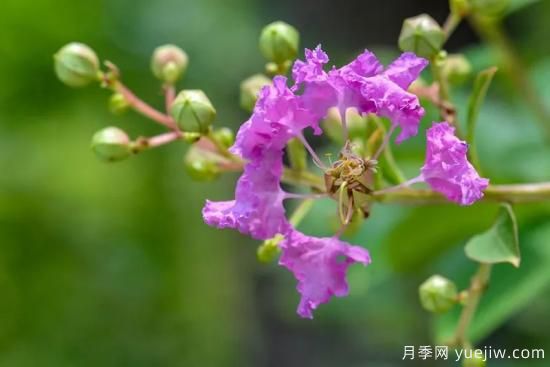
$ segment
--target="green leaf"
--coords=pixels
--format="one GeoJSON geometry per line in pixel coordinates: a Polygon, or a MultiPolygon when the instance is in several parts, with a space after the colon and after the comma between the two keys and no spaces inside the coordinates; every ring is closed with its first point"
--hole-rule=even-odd
{"type": "MultiPolygon", "coordinates": [[[[542,294],[548,291],[550,286],[550,249],[547,245],[550,239],[550,225],[546,223],[533,230],[527,231],[527,235],[522,240],[522,266],[518,269],[508,266],[493,266],[490,284],[483,296],[468,333],[469,338],[474,345],[486,337],[520,310],[526,307],[542,294]]],[[[444,342],[451,339],[459,319],[460,309],[456,308],[450,312],[437,318],[434,324],[434,334],[436,342],[444,342]]],[[[459,284],[467,285],[473,270],[470,266],[462,266],[457,268],[457,272],[448,275],[459,284]]]]}
{"type": "Polygon", "coordinates": [[[470,145],[469,155],[477,169],[479,167],[477,153],[474,142],[475,134],[475,129],[480,109],[485,99],[489,87],[497,70],[497,67],[491,67],[478,73],[474,83],[473,90],[468,103],[467,124],[466,140],[470,145]]]}
{"type": "Polygon", "coordinates": [[[478,262],[492,264],[504,262],[508,262],[519,268],[520,260],[520,255],[516,219],[512,207],[508,204],[502,204],[500,212],[494,225],[487,231],[471,238],[466,245],[465,250],[467,256],[471,259],[478,262]]]}

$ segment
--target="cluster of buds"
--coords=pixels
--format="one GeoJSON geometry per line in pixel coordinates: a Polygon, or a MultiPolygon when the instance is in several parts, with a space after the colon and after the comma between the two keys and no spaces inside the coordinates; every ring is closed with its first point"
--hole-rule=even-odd
{"type": "Polygon", "coordinates": [[[100,160],[107,162],[121,161],[139,152],[175,141],[185,141],[192,144],[184,159],[185,166],[191,177],[199,179],[211,179],[217,176],[222,167],[231,166],[228,157],[220,158],[220,152],[225,152],[234,140],[233,132],[227,128],[212,128],[216,115],[216,110],[204,91],[194,89],[182,90],[176,95],[175,84],[183,78],[188,66],[189,59],[185,51],[174,45],[164,45],[155,49],[151,58],[151,72],[160,81],[165,92],[165,112],[156,109],[140,99],[121,82],[119,69],[112,62],[105,61],[106,71],[102,70],[100,61],[95,51],[88,46],[80,43],[69,43],[60,49],[54,56],[55,71],[59,79],[65,84],[71,87],[84,87],[95,82],[112,91],[108,104],[109,110],[115,115],[120,115],[132,108],[154,121],[165,126],[170,132],[150,137],[139,137],[132,141],[125,131],[117,127],[112,126],[101,129],[93,135],[91,146],[93,151],[100,160]]]}

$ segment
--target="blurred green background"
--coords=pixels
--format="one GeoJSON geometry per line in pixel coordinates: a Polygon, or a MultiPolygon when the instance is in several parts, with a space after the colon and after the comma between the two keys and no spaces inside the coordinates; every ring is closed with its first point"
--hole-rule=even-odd
{"type": "MultiPolygon", "coordinates": [[[[337,366],[454,365],[432,361],[401,361],[404,345],[437,345],[433,338],[448,333],[453,315],[434,318],[421,309],[417,300],[417,285],[436,271],[466,286],[475,266],[465,258],[461,245],[472,235],[489,227],[497,208],[493,205],[421,207],[376,206],[372,216],[350,241],[368,247],[375,261],[368,268],[356,267],[350,272],[351,296],[320,307],[314,321],[302,320],[295,313],[298,297],[291,274],[275,265],[258,265],[255,254],[257,243],[231,231],[219,231],[202,224],[200,211],[205,199],[230,198],[236,177],[230,175],[215,183],[193,183],[183,171],[184,144],[171,144],[115,165],[98,162],[88,147],[92,133],[104,126],[117,125],[134,136],[155,134],[162,130],[135,113],[112,117],[106,107],[108,93],[100,88],[69,89],[55,79],[51,56],[66,42],[79,41],[92,45],[101,58],[113,61],[122,69],[124,81],[139,95],[161,107],[161,89],[149,72],[149,55],[156,46],[170,42],[185,48],[192,61],[182,86],[204,89],[217,108],[219,124],[237,128],[247,115],[238,108],[238,84],[244,78],[264,68],[256,45],[261,26],[281,18],[300,29],[304,48],[322,43],[337,65],[347,61],[364,47],[379,51],[386,60],[397,54],[396,41],[403,18],[426,11],[442,22],[448,11],[446,1],[257,1],[249,0],[145,1],[3,0],[0,6],[0,367],[55,366],[337,366]]],[[[505,264],[497,266],[473,329],[478,345],[507,348],[550,348],[550,205],[539,203],[517,207],[523,263],[519,270],[505,264]]],[[[550,149],[516,88],[500,73],[480,116],[478,144],[483,167],[494,183],[550,180],[550,149]]],[[[542,99],[550,106],[550,1],[517,1],[505,24],[542,99]]],[[[500,62],[492,47],[479,42],[467,24],[461,25],[448,47],[466,53],[477,70],[500,62]]],[[[418,137],[394,150],[410,175],[417,171],[423,158],[423,139],[418,137]]],[[[302,227],[307,233],[323,234],[335,211],[322,201],[302,227]]],[[[490,361],[493,366],[545,366],[545,361],[490,361]]],[[[454,91],[460,115],[464,116],[470,79],[463,89],[454,91]]],[[[427,127],[433,114],[422,123],[427,127]]]]}

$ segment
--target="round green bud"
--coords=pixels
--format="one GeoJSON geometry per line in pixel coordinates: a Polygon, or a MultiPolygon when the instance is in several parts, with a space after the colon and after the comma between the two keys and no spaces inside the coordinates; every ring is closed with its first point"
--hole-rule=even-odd
{"type": "Polygon", "coordinates": [[[192,179],[199,181],[209,181],[213,180],[219,176],[220,170],[216,160],[212,153],[203,150],[199,147],[194,145],[190,147],[185,156],[184,161],[184,165],[187,172],[192,179]]]}
{"type": "Polygon", "coordinates": [[[222,127],[224,128],[216,129],[213,133],[213,137],[216,141],[217,142],[227,149],[233,145],[235,138],[234,132],[230,129],[226,127],[222,127]]]}
{"type": "Polygon", "coordinates": [[[182,77],[186,70],[188,65],[188,56],[182,49],[174,45],[167,44],[159,47],[154,50],[151,60],[151,68],[154,76],[166,83],[172,84],[179,80],[182,77]]]}
{"type": "Polygon", "coordinates": [[[216,116],[216,111],[205,93],[201,90],[182,90],[177,96],[172,105],[171,110],[172,116],[182,131],[189,132],[197,132],[203,134],[207,133],[216,116]]]}
{"type": "Polygon", "coordinates": [[[92,139],[91,147],[99,159],[110,162],[115,161],[119,161],[127,158],[131,153],[131,143],[127,134],[122,130],[116,127],[107,127],[95,133],[92,139]]]}
{"type": "Polygon", "coordinates": [[[108,103],[109,109],[112,113],[116,115],[120,115],[127,111],[129,109],[130,105],[128,101],[126,99],[121,93],[116,92],[111,95],[111,96],[108,103]]]}
{"type": "MultiPolygon", "coordinates": [[[[476,355],[475,350],[471,352],[473,353],[471,358],[462,358],[462,366],[465,367],[485,367],[486,365],[486,361],[484,361],[484,357],[482,353],[480,353],[476,355]]],[[[476,350],[481,352],[481,350],[476,350]]]]}
{"type": "Polygon", "coordinates": [[[288,24],[281,21],[276,21],[264,27],[260,35],[259,44],[260,50],[265,58],[277,64],[283,64],[285,61],[292,60],[297,56],[299,44],[299,33],[295,28],[288,24]]]}
{"type": "Polygon", "coordinates": [[[426,14],[423,14],[406,19],[403,24],[399,39],[399,47],[404,51],[409,51],[413,52],[419,56],[428,58],[437,54],[441,49],[445,40],[445,36],[444,32],[437,22],[433,18],[426,14]]]}
{"type": "Polygon", "coordinates": [[[63,46],[54,56],[54,62],[55,72],[58,78],[65,84],[71,87],[82,87],[99,80],[99,60],[95,52],[88,46],[84,44],[74,42],[63,46]]]}
{"type": "Polygon", "coordinates": [[[442,67],[442,72],[443,76],[453,84],[460,84],[468,79],[472,72],[472,67],[470,63],[464,55],[460,54],[453,54],[447,56],[445,61],[442,67]]]}
{"type": "Polygon", "coordinates": [[[240,106],[247,111],[250,112],[252,111],[255,105],[258,95],[258,94],[262,87],[271,84],[271,80],[263,74],[255,74],[241,82],[240,87],[240,106]]]}
{"type": "Polygon", "coordinates": [[[442,313],[447,311],[455,305],[457,301],[457,290],[455,284],[448,279],[439,275],[433,275],[420,285],[419,290],[420,301],[424,309],[436,313],[442,313]]]}
{"type": "Polygon", "coordinates": [[[284,238],[282,234],[276,234],[273,238],[266,240],[258,247],[257,252],[257,258],[259,262],[264,263],[269,263],[275,260],[278,255],[279,255],[280,251],[279,244],[284,238]]]}
{"type": "Polygon", "coordinates": [[[509,4],[509,0],[470,0],[470,4],[472,11],[478,14],[491,17],[497,17],[503,15],[509,4]]]}

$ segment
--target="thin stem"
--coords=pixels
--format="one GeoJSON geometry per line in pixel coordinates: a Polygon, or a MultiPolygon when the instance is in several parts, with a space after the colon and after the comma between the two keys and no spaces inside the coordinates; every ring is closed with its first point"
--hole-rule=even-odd
{"type": "Polygon", "coordinates": [[[297,137],[302,143],[311,156],[316,166],[323,170],[326,170],[327,168],[315,152],[314,150],[309,144],[305,138],[302,134],[298,134],[297,137]]]}
{"type": "Polygon", "coordinates": [[[450,13],[445,22],[443,28],[443,30],[445,34],[445,39],[447,40],[449,39],[451,35],[460,23],[462,19],[463,18],[459,15],[455,13],[450,13]]]}
{"type": "Polygon", "coordinates": [[[289,219],[290,223],[295,227],[297,227],[305,217],[311,209],[313,205],[314,201],[311,199],[305,199],[298,205],[291,215],[289,219]]]}
{"type": "Polygon", "coordinates": [[[545,132],[547,139],[550,139],[550,112],[547,108],[529,79],[529,77],[525,70],[523,63],[509,38],[498,21],[489,21],[473,14],[469,18],[473,27],[481,37],[495,46],[501,55],[505,70],[521,96],[534,114],[543,131],[545,132]]]}
{"type": "Polygon", "coordinates": [[[346,110],[344,109],[339,109],[339,113],[340,115],[343,132],[344,143],[345,142],[349,140],[349,133],[347,123],[346,110]]]}
{"type": "Polygon", "coordinates": [[[284,194],[284,198],[287,199],[298,199],[302,200],[307,199],[318,199],[327,197],[327,193],[321,193],[317,194],[313,193],[309,193],[303,194],[299,193],[285,192],[284,194]]]}
{"type": "Polygon", "coordinates": [[[171,131],[173,132],[169,132],[151,137],[145,139],[148,148],[149,147],[155,147],[163,145],[172,142],[181,138],[182,136],[181,132],[177,131],[171,131]]]}
{"type": "Polygon", "coordinates": [[[174,86],[170,84],[166,84],[164,88],[165,92],[165,106],[166,112],[169,116],[170,115],[171,107],[175,98],[176,94],[176,91],[174,86]]]}
{"type": "Polygon", "coordinates": [[[286,168],[283,170],[282,182],[294,185],[310,187],[320,191],[325,191],[325,185],[323,179],[311,172],[307,171],[298,171],[286,168]]]}
{"type": "Polygon", "coordinates": [[[376,191],[376,194],[386,194],[400,190],[404,188],[407,188],[416,183],[422,182],[423,180],[422,176],[418,176],[416,177],[408,180],[401,183],[397,185],[393,186],[380,190],[376,191]]]}
{"type": "Polygon", "coordinates": [[[470,347],[470,343],[467,335],[469,327],[479,304],[480,299],[486,288],[490,277],[491,269],[491,264],[480,264],[477,272],[472,279],[468,292],[466,303],[462,311],[454,336],[453,344],[458,345],[464,348],[470,347]]]}
{"type": "MultiPolygon", "coordinates": [[[[345,181],[340,185],[339,189],[338,210],[341,222],[344,224],[346,223],[346,217],[343,210],[344,206],[344,193],[347,192],[347,185],[348,183],[349,182],[345,181]]],[[[349,206],[350,202],[349,204],[348,202],[348,208],[349,206]]]]}
{"type": "Polygon", "coordinates": [[[169,116],[157,110],[137,97],[136,95],[123,84],[119,81],[115,81],[113,85],[113,89],[118,92],[122,94],[126,100],[136,111],[149,118],[163,125],[172,130],[177,130],[177,127],[173,119],[169,116]]]}
{"type": "MultiPolygon", "coordinates": [[[[498,202],[521,203],[526,203],[542,201],[550,201],[550,182],[544,182],[540,183],[517,184],[507,185],[490,185],[484,192],[484,197],[480,200],[483,202],[498,202]]],[[[409,204],[440,204],[449,202],[444,196],[434,191],[427,189],[421,189],[401,188],[392,192],[375,191],[372,195],[374,200],[382,203],[409,204]]]]}
{"type": "Polygon", "coordinates": [[[382,143],[377,150],[372,158],[373,160],[377,160],[380,155],[384,150],[388,144],[395,129],[396,128],[395,125],[392,125],[385,135],[382,143]]]}

